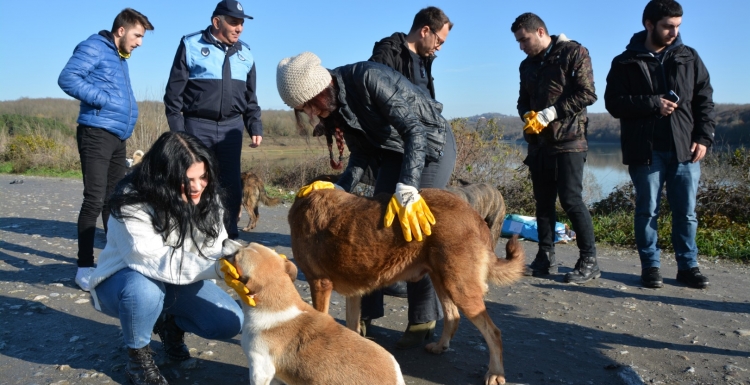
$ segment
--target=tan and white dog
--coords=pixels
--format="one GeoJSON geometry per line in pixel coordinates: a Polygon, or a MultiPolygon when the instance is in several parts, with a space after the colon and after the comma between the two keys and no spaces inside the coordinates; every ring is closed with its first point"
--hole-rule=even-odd
{"type": "Polygon", "coordinates": [[[223,246],[223,254],[239,273],[239,279],[249,290],[249,296],[254,299],[255,307],[243,303],[244,321],[242,332],[241,345],[248,359],[251,384],[262,385],[285,383],[289,385],[304,384],[346,385],[367,384],[405,384],[400,368],[393,356],[380,346],[337,323],[330,315],[317,311],[300,297],[293,282],[297,274],[296,266],[272,250],[260,244],[252,243],[245,247],[233,240],[225,240],[223,246]]]}

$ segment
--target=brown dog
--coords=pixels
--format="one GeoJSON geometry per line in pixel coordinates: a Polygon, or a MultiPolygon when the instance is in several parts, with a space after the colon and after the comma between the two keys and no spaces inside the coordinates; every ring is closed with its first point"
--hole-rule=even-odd
{"type": "Polygon", "coordinates": [[[235,266],[241,281],[248,288],[256,303],[253,308],[243,303],[244,320],[242,330],[241,346],[248,358],[251,384],[276,384],[282,381],[288,385],[307,384],[345,385],[374,383],[396,385],[404,383],[400,368],[393,356],[377,344],[360,336],[336,322],[330,315],[316,311],[300,297],[293,282],[298,272],[294,264],[282,258],[272,250],[254,242],[244,248],[237,242],[226,240],[223,245],[223,253],[229,262],[235,266]]]}
{"type": "Polygon", "coordinates": [[[460,180],[461,186],[450,186],[445,189],[458,196],[469,203],[479,214],[482,217],[489,228],[492,239],[492,244],[496,245],[501,234],[502,227],[506,212],[506,207],[502,195],[498,189],[487,183],[471,184],[460,180]]]}
{"type": "Polygon", "coordinates": [[[249,231],[256,227],[259,216],[259,203],[261,202],[268,206],[276,206],[281,201],[277,198],[270,198],[267,194],[262,180],[256,175],[250,171],[246,171],[241,174],[243,189],[243,195],[242,204],[250,218],[247,226],[242,229],[244,231],[249,231]]]}
{"type": "Polygon", "coordinates": [[[432,227],[432,234],[423,241],[406,242],[398,223],[384,229],[383,220],[390,195],[381,194],[373,198],[360,197],[333,189],[312,191],[307,197],[296,199],[288,214],[294,259],[309,281],[314,308],[328,313],[331,289],[347,297],[347,326],[358,331],[362,295],[400,280],[415,281],[429,273],[445,314],[444,327],[440,341],[426,345],[427,351],[438,354],[448,349],[450,340],[457,330],[460,309],[480,331],[488,344],[490,357],[489,370],[485,377],[486,384],[505,384],[500,330],[494,325],[486,310],[483,297],[488,289],[487,279],[497,284],[511,284],[523,275],[525,254],[516,237],[506,244],[507,259],[500,259],[495,256],[489,229],[469,204],[449,192],[436,189],[424,189],[421,193],[434,215],[436,222],[432,227]]]}

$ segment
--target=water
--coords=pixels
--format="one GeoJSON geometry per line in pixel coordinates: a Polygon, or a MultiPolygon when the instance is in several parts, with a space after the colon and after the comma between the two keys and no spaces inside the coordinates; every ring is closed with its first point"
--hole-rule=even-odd
{"type": "Polygon", "coordinates": [[[627,166],[622,164],[622,158],[621,149],[619,144],[590,144],[585,169],[592,173],[597,183],[601,186],[602,198],[607,196],[619,185],[630,181],[627,166]]]}

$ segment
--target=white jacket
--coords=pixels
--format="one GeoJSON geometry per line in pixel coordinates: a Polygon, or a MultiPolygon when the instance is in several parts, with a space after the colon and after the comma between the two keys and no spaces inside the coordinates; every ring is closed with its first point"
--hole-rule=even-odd
{"type": "Polygon", "coordinates": [[[90,278],[91,292],[96,309],[100,310],[95,288],[100,283],[120,270],[127,267],[142,274],[147,277],[170,284],[183,285],[207,279],[224,279],[217,261],[221,256],[222,242],[229,237],[222,223],[221,230],[218,237],[210,244],[205,244],[205,235],[195,229],[192,239],[186,236],[182,248],[175,248],[178,238],[177,233],[171,233],[165,243],[160,233],[155,232],[149,213],[152,209],[144,204],[122,207],[122,215],[131,217],[118,220],[111,215],[108,222],[107,244],[99,256],[97,265],[90,278]],[[202,250],[204,257],[199,255],[198,250],[202,250]]]}

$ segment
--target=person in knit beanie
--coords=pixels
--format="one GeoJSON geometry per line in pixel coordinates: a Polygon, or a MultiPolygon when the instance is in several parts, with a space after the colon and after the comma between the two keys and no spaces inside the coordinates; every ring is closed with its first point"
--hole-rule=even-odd
{"type": "MultiPolygon", "coordinates": [[[[450,128],[449,122],[441,115],[442,105],[421,90],[402,75],[388,66],[373,62],[358,62],[329,70],[322,66],[320,58],[311,52],[304,52],[299,55],[282,59],[277,66],[277,88],[284,103],[294,109],[300,131],[305,116],[314,128],[320,122],[328,129],[340,129],[350,153],[348,162],[335,187],[350,192],[369,168],[378,170],[373,194],[386,193],[393,194],[383,223],[387,227],[391,226],[394,219],[399,221],[406,241],[420,241],[431,233],[431,226],[435,223],[427,202],[419,195],[418,188],[445,188],[455,166],[456,156],[455,141],[446,139],[446,133],[450,128]]],[[[436,321],[442,317],[442,311],[428,275],[418,283],[419,289],[409,291],[409,331],[415,324],[425,330],[424,337],[431,335],[436,321]]],[[[381,294],[362,304],[363,335],[371,320],[383,316],[383,298],[381,294]]],[[[302,196],[317,188],[329,188],[330,184],[312,184],[302,188],[297,196],[302,196]]],[[[408,343],[404,348],[416,346],[408,343]]]]}

